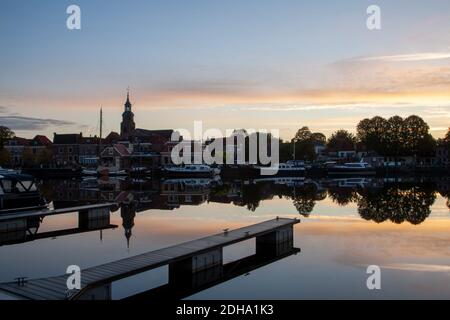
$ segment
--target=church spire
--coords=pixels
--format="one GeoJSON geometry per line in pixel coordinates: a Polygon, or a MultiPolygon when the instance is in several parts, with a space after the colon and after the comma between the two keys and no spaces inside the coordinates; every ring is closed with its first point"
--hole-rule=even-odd
{"type": "Polygon", "coordinates": [[[130,89],[128,86],[127,91],[127,99],[125,105],[125,111],[131,111],[132,104],[131,104],[129,95],[130,93],[130,89]]]}

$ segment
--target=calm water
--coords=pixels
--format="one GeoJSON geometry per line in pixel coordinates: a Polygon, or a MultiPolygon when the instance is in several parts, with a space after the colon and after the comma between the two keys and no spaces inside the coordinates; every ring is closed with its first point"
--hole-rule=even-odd
{"type": "MultiPolygon", "coordinates": [[[[242,299],[383,298],[450,298],[450,180],[446,178],[425,181],[382,179],[356,179],[311,181],[235,181],[175,180],[157,181],[87,180],[81,182],[73,180],[45,181],[40,185],[41,192],[56,208],[115,200],[122,204],[111,213],[109,223],[117,226],[98,231],[90,231],[78,228],[78,214],[74,213],[45,218],[26,234],[1,234],[0,259],[0,282],[10,281],[19,276],[34,278],[64,274],[68,265],[76,264],[83,268],[93,266],[221,232],[225,228],[232,229],[279,217],[300,218],[302,222],[294,227],[294,246],[301,249],[300,253],[279,260],[202,291],[193,293],[186,299],[242,299]],[[366,269],[368,265],[379,265],[382,270],[382,290],[369,291],[366,286],[366,269]],[[66,235],[50,232],[68,230],[66,235]]],[[[157,287],[167,282],[168,269],[163,267],[112,284],[112,297],[118,299],[157,287]]],[[[224,249],[224,263],[253,254],[255,242],[250,240],[224,249]]],[[[104,221],[97,227],[105,228],[104,221]]]]}

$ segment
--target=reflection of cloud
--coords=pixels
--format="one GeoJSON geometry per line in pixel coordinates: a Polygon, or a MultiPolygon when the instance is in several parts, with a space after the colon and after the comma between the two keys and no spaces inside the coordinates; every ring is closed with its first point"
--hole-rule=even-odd
{"type": "Polygon", "coordinates": [[[444,265],[419,264],[397,263],[393,263],[395,264],[391,264],[383,265],[382,268],[397,270],[409,271],[428,272],[441,272],[450,273],[450,266],[444,265]]]}
{"type": "Polygon", "coordinates": [[[26,131],[37,130],[42,130],[52,126],[54,127],[58,127],[70,125],[74,125],[75,123],[70,121],[51,119],[44,119],[28,117],[18,116],[0,116],[0,123],[5,126],[9,127],[13,130],[22,130],[26,131]]]}
{"type": "Polygon", "coordinates": [[[375,61],[396,62],[403,62],[426,61],[433,60],[450,59],[450,52],[429,52],[427,53],[422,53],[404,54],[394,55],[376,56],[356,58],[352,61],[375,61]]]}

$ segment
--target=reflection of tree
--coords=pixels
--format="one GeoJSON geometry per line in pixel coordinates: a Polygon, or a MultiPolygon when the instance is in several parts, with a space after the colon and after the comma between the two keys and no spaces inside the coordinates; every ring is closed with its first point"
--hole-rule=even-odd
{"type": "Polygon", "coordinates": [[[305,217],[309,217],[315,206],[316,200],[320,200],[323,194],[317,193],[317,188],[313,185],[307,185],[300,189],[295,189],[291,197],[293,199],[293,203],[295,207],[299,214],[305,217]]]}
{"type": "Polygon", "coordinates": [[[365,190],[361,193],[362,195],[358,202],[358,211],[361,217],[367,220],[372,220],[379,223],[389,220],[395,223],[399,224],[406,221],[416,225],[421,223],[431,214],[431,207],[436,198],[435,194],[432,190],[419,186],[407,188],[390,187],[375,191],[365,190]]]}
{"type": "Polygon", "coordinates": [[[332,201],[336,203],[341,206],[345,206],[349,204],[349,203],[356,202],[359,198],[356,189],[350,188],[334,187],[330,187],[328,190],[328,194],[332,201]]]}
{"type": "MultiPolygon", "coordinates": [[[[446,201],[446,205],[450,210],[450,191],[440,191],[440,194],[442,197],[447,199],[446,201]]],[[[450,128],[449,131],[450,133],[450,128]]]]}
{"type": "Polygon", "coordinates": [[[254,212],[259,206],[259,204],[262,198],[262,191],[259,185],[247,185],[243,187],[242,197],[243,205],[245,205],[249,211],[250,211],[254,212]]]}

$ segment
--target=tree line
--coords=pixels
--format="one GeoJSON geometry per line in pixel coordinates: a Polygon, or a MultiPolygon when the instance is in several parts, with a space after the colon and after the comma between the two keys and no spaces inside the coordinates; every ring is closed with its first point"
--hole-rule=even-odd
{"type": "Polygon", "coordinates": [[[364,119],[359,122],[356,127],[356,135],[344,129],[337,130],[327,139],[323,133],[317,132],[311,132],[307,126],[300,128],[289,142],[280,142],[280,160],[285,161],[293,158],[311,161],[315,160],[317,156],[315,149],[316,146],[323,146],[327,152],[348,151],[375,151],[378,155],[389,157],[412,156],[433,156],[437,146],[450,149],[450,127],[444,138],[436,140],[430,133],[428,125],[420,116],[412,115],[405,118],[398,116],[394,116],[387,119],[379,116],[364,119]]]}

